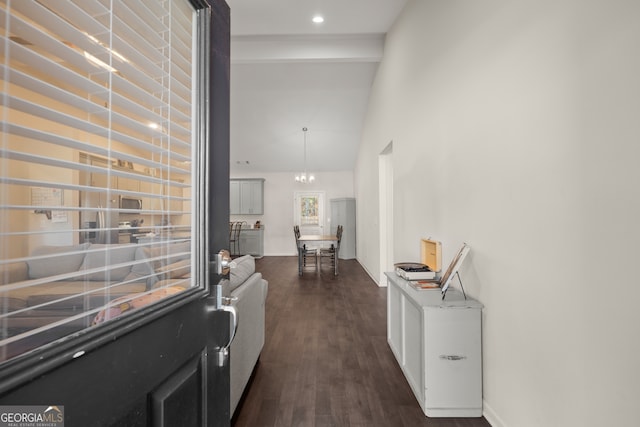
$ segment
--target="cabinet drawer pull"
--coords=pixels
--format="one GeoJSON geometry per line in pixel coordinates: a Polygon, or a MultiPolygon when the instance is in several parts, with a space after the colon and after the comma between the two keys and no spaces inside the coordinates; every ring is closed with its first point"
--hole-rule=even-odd
{"type": "Polygon", "coordinates": [[[459,361],[467,358],[465,357],[467,356],[453,355],[440,355],[439,358],[444,360],[455,361],[459,361]]]}

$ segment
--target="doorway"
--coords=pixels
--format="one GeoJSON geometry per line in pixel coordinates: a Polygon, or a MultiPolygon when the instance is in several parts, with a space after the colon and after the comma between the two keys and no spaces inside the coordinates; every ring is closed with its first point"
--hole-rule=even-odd
{"type": "Polygon", "coordinates": [[[385,271],[393,271],[394,258],[393,247],[394,238],[393,227],[393,144],[392,140],[379,155],[379,191],[380,243],[380,258],[379,262],[380,268],[378,282],[379,286],[386,286],[386,280],[385,271]]]}

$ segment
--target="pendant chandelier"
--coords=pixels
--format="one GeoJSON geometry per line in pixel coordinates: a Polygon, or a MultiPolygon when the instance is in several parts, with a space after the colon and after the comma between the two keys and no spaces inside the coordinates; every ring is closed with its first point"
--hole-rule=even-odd
{"type": "Polygon", "coordinates": [[[304,168],[302,173],[297,173],[295,176],[295,181],[301,183],[305,184],[314,182],[315,178],[313,174],[307,174],[307,154],[306,149],[307,139],[306,134],[308,130],[307,127],[303,127],[302,129],[304,133],[304,165],[303,163],[304,168]]]}

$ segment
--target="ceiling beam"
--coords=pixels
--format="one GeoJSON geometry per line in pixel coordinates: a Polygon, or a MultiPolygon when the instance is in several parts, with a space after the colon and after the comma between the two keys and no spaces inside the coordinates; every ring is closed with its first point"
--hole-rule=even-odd
{"type": "Polygon", "coordinates": [[[268,63],[297,62],[381,62],[384,48],[384,34],[364,34],[362,35],[308,35],[286,36],[235,36],[231,38],[231,64],[268,63]]]}

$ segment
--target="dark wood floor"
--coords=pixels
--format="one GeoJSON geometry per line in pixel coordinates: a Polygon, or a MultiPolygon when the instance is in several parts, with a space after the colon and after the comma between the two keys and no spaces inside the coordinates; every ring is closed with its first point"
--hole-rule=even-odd
{"type": "Polygon", "coordinates": [[[293,257],[266,257],[256,261],[256,268],[269,282],[266,312],[266,342],[253,378],[233,421],[234,427],[281,426],[377,426],[486,427],[491,425],[483,418],[428,418],[424,416],[387,343],[386,336],[386,288],[379,288],[355,260],[340,261],[340,275],[335,278],[327,265],[318,273],[311,271],[299,277],[297,273],[297,259],[293,257]]]}

